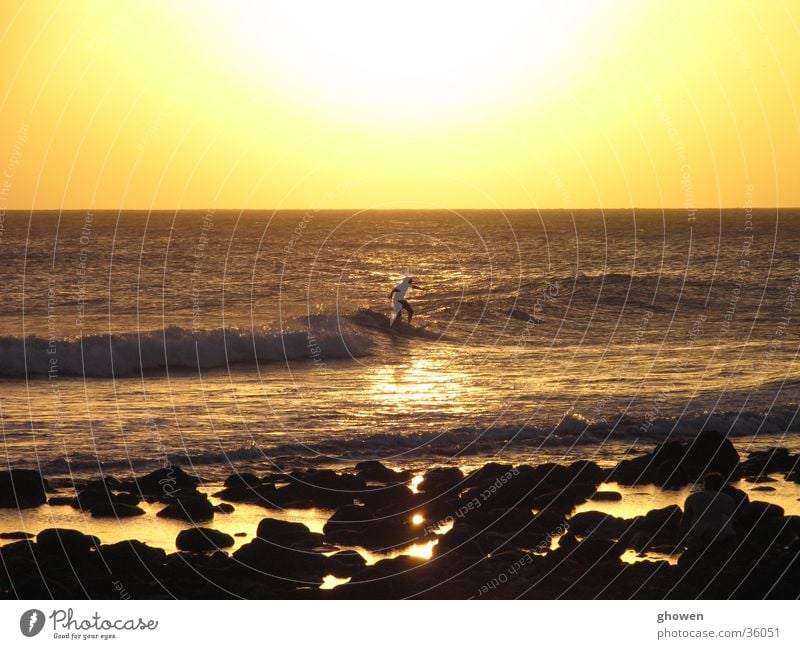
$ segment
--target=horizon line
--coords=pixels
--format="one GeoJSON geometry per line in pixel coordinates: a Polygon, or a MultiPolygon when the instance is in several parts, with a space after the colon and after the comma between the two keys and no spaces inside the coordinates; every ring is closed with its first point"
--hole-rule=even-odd
{"type": "Polygon", "coordinates": [[[51,212],[123,212],[127,211],[146,212],[165,212],[198,211],[212,212],[220,211],[261,212],[328,212],[341,211],[364,212],[417,212],[421,211],[434,212],[456,212],[479,211],[512,212],[528,211],[533,212],[554,211],[571,212],[594,211],[681,211],[690,212],[746,209],[757,210],[800,210],[800,206],[738,205],[737,206],[669,207],[658,206],[612,207],[540,207],[461,207],[390,208],[316,207],[296,207],[274,208],[252,207],[243,208],[237,207],[179,207],[169,208],[127,207],[43,208],[7,208],[0,211],[0,215],[17,212],[22,213],[51,212]]]}

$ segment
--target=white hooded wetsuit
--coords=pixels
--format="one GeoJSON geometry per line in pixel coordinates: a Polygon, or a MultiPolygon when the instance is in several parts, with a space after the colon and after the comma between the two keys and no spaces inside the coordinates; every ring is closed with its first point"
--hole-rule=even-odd
{"type": "Polygon", "coordinates": [[[392,308],[393,312],[391,322],[393,323],[398,316],[402,309],[402,303],[407,297],[411,290],[411,277],[406,277],[396,285],[395,290],[392,296],[392,308]]]}

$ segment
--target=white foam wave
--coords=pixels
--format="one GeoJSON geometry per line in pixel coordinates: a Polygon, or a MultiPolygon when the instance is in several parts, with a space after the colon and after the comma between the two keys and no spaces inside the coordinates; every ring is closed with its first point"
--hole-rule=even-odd
{"type": "Polygon", "coordinates": [[[102,335],[86,335],[78,338],[50,340],[36,336],[20,337],[0,337],[0,376],[11,378],[40,375],[56,375],[98,377],[125,376],[170,370],[201,370],[245,363],[280,362],[290,360],[357,357],[367,355],[370,349],[370,339],[359,332],[340,329],[301,330],[278,332],[267,330],[247,330],[232,328],[194,331],[180,327],[169,327],[162,330],[102,335]]]}

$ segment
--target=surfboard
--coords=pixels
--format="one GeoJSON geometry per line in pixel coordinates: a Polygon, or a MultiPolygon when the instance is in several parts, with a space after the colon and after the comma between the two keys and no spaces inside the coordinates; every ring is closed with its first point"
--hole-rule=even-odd
{"type": "Polygon", "coordinates": [[[389,328],[392,327],[402,311],[402,305],[397,301],[393,301],[392,310],[392,314],[389,319],[389,328]]]}
{"type": "Polygon", "coordinates": [[[360,327],[382,333],[396,340],[405,339],[414,339],[437,340],[448,339],[445,335],[439,332],[429,330],[425,320],[415,315],[413,325],[403,321],[396,322],[393,327],[389,326],[390,317],[385,312],[369,309],[364,309],[350,318],[353,323],[360,327]]]}

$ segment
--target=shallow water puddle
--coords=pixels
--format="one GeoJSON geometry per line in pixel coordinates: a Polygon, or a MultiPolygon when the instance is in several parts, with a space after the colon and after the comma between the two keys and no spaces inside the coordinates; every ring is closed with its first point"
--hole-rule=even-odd
{"type": "Polygon", "coordinates": [[[327,575],[323,578],[323,582],[319,590],[330,590],[336,587],[350,582],[351,578],[339,578],[332,575],[327,575]]]}

